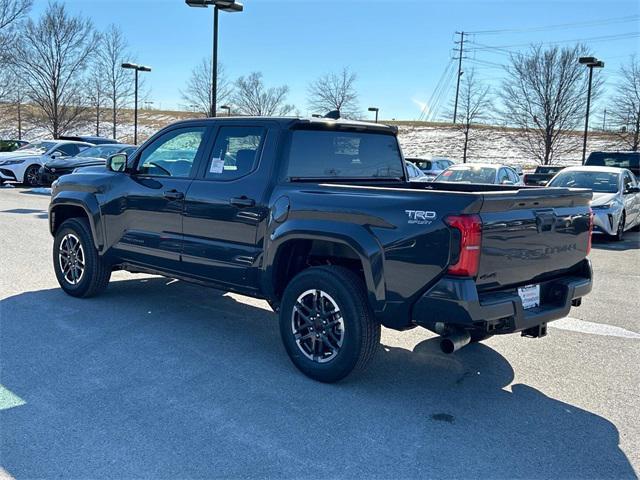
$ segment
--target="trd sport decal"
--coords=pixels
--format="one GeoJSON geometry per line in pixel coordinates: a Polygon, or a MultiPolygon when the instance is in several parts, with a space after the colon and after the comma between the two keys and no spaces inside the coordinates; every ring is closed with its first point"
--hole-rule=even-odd
{"type": "Polygon", "coordinates": [[[411,224],[429,224],[438,217],[437,216],[436,212],[432,211],[407,210],[405,212],[409,218],[408,223],[411,224]]]}

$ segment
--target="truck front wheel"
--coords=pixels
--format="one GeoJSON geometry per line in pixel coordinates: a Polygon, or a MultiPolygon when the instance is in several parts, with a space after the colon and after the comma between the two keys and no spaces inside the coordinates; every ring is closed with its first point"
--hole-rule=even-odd
{"type": "Polygon", "coordinates": [[[95,246],[88,221],[83,218],[72,218],[63,222],[55,235],[53,251],[53,261],[54,269],[58,282],[63,290],[68,294],[75,297],[90,297],[101,293],[108,285],[111,273],[111,268],[99,254],[95,246]]]}
{"type": "Polygon", "coordinates": [[[306,375],[318,381],[330,383],[339,381],[354,371],[362,371],[370,363],[379,346],[381,326],[375,319],[367,300],[366,291],[362,280],[353,272],[345,268],[336,266],[321,266],[307,269],[298,274],[288,285],[283,296],[280,312],[280,332],[286,350],[294,365],[306,375]]]}

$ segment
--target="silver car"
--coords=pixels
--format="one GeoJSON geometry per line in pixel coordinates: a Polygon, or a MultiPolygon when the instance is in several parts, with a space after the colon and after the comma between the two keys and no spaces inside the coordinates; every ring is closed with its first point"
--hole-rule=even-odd
{"type": "Polygon", "coordinates": [[[523,185],[522,180],[513,168],[499,164],[470,164],[458,164],[451,166],[438,175],[433,182],[483,184],[516,185],[523,185]]]}
{"type": "Polygon", "coordinates": [[[428,177],[416,166],[412,163],[408,161],[405,161],[406,167],[407,168],[408,178],[410,182],[426,182],[430,181],[428,177]]]}
{"type": "Polygon", "coordinates": [[[594,233],[607,235],[616,240],[622,240],[625,231],[640,226],[640,190],[637,180],[631,171],[622,168],[593,166],[567,167],[557,174],[546,186],[553,187],[564,187],[587,188],[593,190],[593,198],[591,206],[594,214],[594,233]]]}

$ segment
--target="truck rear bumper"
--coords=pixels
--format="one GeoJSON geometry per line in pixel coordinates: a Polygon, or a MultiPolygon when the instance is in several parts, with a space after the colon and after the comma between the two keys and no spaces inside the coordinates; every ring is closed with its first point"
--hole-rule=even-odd
{"type": "Polygon", "coordinates": [[[473,279],[444,277],[414,304],[412,317],[417,324],[434,331],[438,330],[435,323],[442,323],[447,327],[461,328],[491,334],[501,334],[512,333],[530,329],[567,316],[574,301],[589,293],[592,287],[592,272],[589,260],[585,259],[573,273],[555,279],[539,282],[541,295],[540,306],[525,310],[516,288],[479,294],[473,279]]]}

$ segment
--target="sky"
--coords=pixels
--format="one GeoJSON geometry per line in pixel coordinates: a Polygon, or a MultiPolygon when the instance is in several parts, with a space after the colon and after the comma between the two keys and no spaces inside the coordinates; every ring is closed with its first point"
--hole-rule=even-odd
{"type": "MultiPolygon", "coordinates": [[[[474,68],[478,77],[495,88],[499,87],[502,65],[508,61],[509,52],[526,48],[531,43],[559,42],[560,47],[580,40],[591,48],[594,55],[605,61],[605,69],[600,72],[609,88],[616,83],[620,65],[640,50],[640,1],[603,1],[459,0],[441,1],[419,0],[244,0],[244,13],[220,13],[219,32],[219,59],[231,79],[256,71],[262,72],[267,86],[289,85],[288,103],[294,103],[301,114],[309,114],[306,97],[309,83],[318,77],[347,67],[356,72],[360,106],[363,111],[372,106],[379,107],[381,119],[414,119],[443,113],[455,92],[455,65],[450,65],[459,31],[467,31],[462,70],[474,68]]],[[[194,66],[212,53],[212,9],[188,8],[182,0],[65,0],[70,12],[91,18],[98,30],[114,23],[123,29],[138,62],[152,67],[153,71],[145,76],[155,108],[168,109],[186,108],[180,94],[194,66]]],[[[36,0],[31,16],[36,17],[46,8],[48,0],[36,0]]]]}

